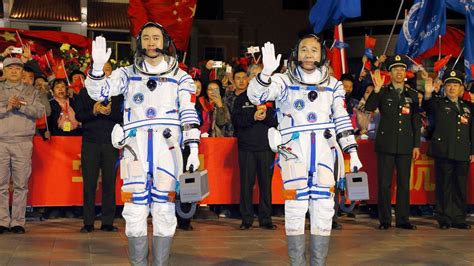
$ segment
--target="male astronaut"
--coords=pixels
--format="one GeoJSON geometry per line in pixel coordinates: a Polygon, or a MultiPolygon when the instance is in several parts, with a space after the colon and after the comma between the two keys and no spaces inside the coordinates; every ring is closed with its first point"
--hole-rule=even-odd
{"type": "Polygon", "coordinates": [[[182,139],[183,143],[190,146],[190,155],[185,169],[191,170],[199,168],[198,147],[200,133],[198,128],[199,122],[195,107],[195,87],[192,78],[186,73],[179,69],[174,44],[162,26],[158,23],[148,22],[141,29],[137,37],[137,48],[133,65],[115,70],[109,78],[105,78],[102,69],[110,56],[112,50],[106,48],[106,39],[98,36],[92,44],[93,67],[85,83],[89,94],[95,101],[102,101],[119,94],[124,94],[124,126],[116,125],[112,133],[112,144],[118,148],[125,148],[121,164],[121,175],[124,182],[122,189],[122,197],[125,203],[122,215],[126,222],[125,232],[128,238],[130,261],[132,265],[147,265],[148,250],[147,219],[150,210],[153,218],[153,265],[167,265],[173,236],[177,225],[174,202],[176,183],[181,170],[179,166],[182,160],[179,147],[175,148],[172,143],[182,139]],[[164,130],[171,130],[171,138],[165,138],[164,130]]]}
{"type": "Polygon", "coordinates": [[[340,177],[344,172],[342,151],[351,153],[350,167],[360,169],[362,165],[355,150],[357,146],[353,133],[353,129],[344,104],[345,92],[341,83],[329,75],[328,68],[325,64],[325,55],[320,38],[310,33],[299,40],[289,59],[287,73],[271,75],[279,66],[281,55],[275,56],[274,45],[267,41],[262,49],[263,61],[263,71],[250,82],[247,93],[253,104],[261,104],[267,101],[275,101],[279,125],[278,130],[269,130],[269,142],[273,149],[279,152],[285,199],[285,227],[288,245],[288,252],[291,265],[305,265],[305,215],[309,207],[310,214],[311,230],[310,244],[311,265],[324,265],[328,250],[334,207],[334,189],[335,183],[334,172],[340,177]],[[337,156],[339,164],[335,164],[337,156]]]}

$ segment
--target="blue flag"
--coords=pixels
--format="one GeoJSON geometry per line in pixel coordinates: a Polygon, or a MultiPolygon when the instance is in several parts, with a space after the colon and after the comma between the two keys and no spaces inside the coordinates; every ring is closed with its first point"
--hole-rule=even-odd
{"type": "Polygon", "coordinates": [[[340,49],[347,48],[350,46],[347,43],[339,41],[340,40],[336,40],[333,47],[336,48],[340,49]]]}
{"type": "Polygon", "coordinates": [[[404,21],[402,29],[398,37],[396,48],[396,54],[405,54],[411,57],[416,57],[434,46],[439,35],[444,35],[446,31],[446,4],[445,0],[415,0],[415,1],[404,21]]]}
{"type": "Polygon", "coordinates": [[[361,11],[360,0],[318,0],[315,5],[311,8],[309,16],[310,23],[313,27],[314,33],[319,33],[325,29],[339,24],[343,22],[345,18],[349,18],[358,17],[361,15],[361,11]]]}
{"type": "Polygon", "coordinates": [[[466,81],[469,81],[473,79],[472,74],[471,68],[474,63],[474,16],[474,1],[458,0],[446,0],[448,8],[460,13],[465,14],[466,18],[464,42],[464,61],[466,81]]]}

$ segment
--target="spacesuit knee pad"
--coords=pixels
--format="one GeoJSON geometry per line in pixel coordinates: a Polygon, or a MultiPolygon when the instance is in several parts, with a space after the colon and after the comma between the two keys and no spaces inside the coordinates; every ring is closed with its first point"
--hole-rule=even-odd
{"type": "Polygon", "coordinates": [[[151,209],[153,220],[153,236],[167,237],[174,236],[177,224],[177,219],[175,213],[175,204],[170,202],[164,203],[153,203],[151,209]]]}
{"type": "Polygon", "coordinates": [[[285,190],[295,190],[302,189],[307,187],[307,181],[308,172],[304,163],[296,160],[282,160],[280,162],[281,172],[283,183],[285,190]]]}
{"type": "Polygon", "coordinates": [[[286,200],[285,203],[285,227],[286,235],[299,235],[304,234],[306,213],[308,209],[308,200],[297,201],[299,200],[286,200]]]}
{"type": "Polygon", "coordinates": [[[311,222],[311,234],[318,235],[329,235],[332,228],[332,219],[334,215],[334,200],[331,198],[327,199],[322,199],[312,200],[310,204],[311,222]]]}
{"type": "Polygon", "coordinates": [[[147,180],[145,171],[143,169],[142,165],[140,161],[129,158],[124,158],[121,160],[120,167],[121,179],[123,179],[122,191],[130,193],[144,191],[146,188],[146,180],[147,180]]]}
{"type": "Polygon", "coordinates": [[[123,208],[122,215],[126,222],[125,234],[129,237],[141,237],[147,235],[147,229],[148,205],[139,205],[131,203],[125,203],[123,208]]]}

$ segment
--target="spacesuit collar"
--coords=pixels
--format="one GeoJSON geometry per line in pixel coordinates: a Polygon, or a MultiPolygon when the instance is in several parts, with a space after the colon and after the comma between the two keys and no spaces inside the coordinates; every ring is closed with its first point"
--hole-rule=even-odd
{"type": "Polygon", "coordinates": [[[297,74],[304,83],[311,84],[316,84],[320,82],[323,77],[322,78],[323,75],[321,71],[321,68],[316,67],[312,73],[307,73],[300,67],[302,66],[298,66],[297,69],[297,74]]]}
{"type": "Polygon", "coordinates": [[[154,74],[165,72],[168,68],[168,64],[165,60],[161,60],[159,64],[156,66],[154,66],[150,64],[146,61],[144,61],[143,66],[143,67],[147,73],[154,74]]]}

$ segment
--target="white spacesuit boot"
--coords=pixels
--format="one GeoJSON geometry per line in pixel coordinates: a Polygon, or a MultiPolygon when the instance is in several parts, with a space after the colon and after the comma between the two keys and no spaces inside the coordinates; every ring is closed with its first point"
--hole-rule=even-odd
{"type": "Polygon", "coordinates": [[[313,266],[324,266],[325,264],[326,258],[328,253],[329,247],[330,236],[314,235],[310,235],[310,265],[313,266]]]}
{"type": "Polygon", "coordinates": [[[128,246],[129,258],[131,265],[136,266],[147,266],[148,264],[148,238],[147,236],[144,236],[140,237],[128,237],[128,246]]]}
{"type": "Polygon", "coordinates": [[[158,266],[169,265],[169,258],[171,247],[172,241],[172,237],[167,237],[153,236],[153,248],[152,246],[153,258],[152,265],[154,266],[158,266]]]}
{"type": "Polygon", "coordinates": [[[304,266],[306,261],[305,256],[305,235],[287,235],[288,254],[289,256],[290,261],[290,265],[295,266],[304,266]]]}

